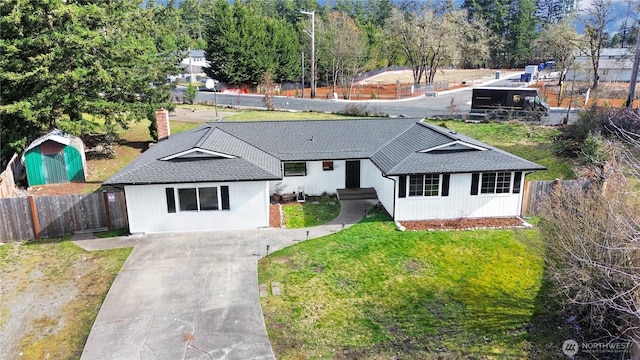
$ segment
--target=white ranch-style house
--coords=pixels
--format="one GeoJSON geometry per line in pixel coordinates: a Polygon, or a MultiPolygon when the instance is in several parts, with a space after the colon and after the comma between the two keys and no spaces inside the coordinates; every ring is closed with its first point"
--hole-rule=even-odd
{"type": "Polygon", "coordinates": [[[520,216],[524,181],[527,172],[546,169],[541,166],[447,129],[429,124],[417,119],[392,118],[386,119],[261,122],[222,122],[208,123],[196,129],[171,136],[152,147],[104,183],[124,188],[131,233],[143,233],[257,228],[269,226],[269,210],[271,195],[283,185],[285,193],[303,189],[306,195],[334,194],[345,189],[373,188],[380,202],[396,221],[468,218],[513,217],[520,216]]]}

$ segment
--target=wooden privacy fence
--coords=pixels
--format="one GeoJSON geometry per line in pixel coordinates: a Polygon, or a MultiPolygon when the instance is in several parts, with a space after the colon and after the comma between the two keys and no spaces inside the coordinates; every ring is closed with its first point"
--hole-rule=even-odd
{"type": "Polygon", "coordinates": [[[109,193],[105,192],[79,195],[43,196],[19,197],[0,199],[0,241],[11,241],[32,240],[42,238],[53,238],[83,230],[128,228],[128,221],[124,193],[120,192],[109,193]]]}
{"type": "Polygon", "coordinates": [[[567,189],[583,189],[589,185],[591,181],[585,180],[557,180],[539,181],[526,181],[524,185],[524,189],[522,205],[522,215],[539,215],[540,209],[549,195],[550,196],[560,187],[567,189]]]}
{"type": "Polygon", "coordinates": [[[0,198],[4,198],[16,196],[16,189],[15,178],[19,176],[23,169],[23,167],[21,163],[17,153],[14,154],[8,163],[5,170],[0,173],[0,198]]]}

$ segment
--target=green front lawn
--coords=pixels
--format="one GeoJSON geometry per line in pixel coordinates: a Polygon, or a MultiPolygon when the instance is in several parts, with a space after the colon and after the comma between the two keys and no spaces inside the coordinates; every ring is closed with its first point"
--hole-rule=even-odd
{"type": "Polygon", "coordinates": [[[337,217],[340,211],[340,203],[335,196],[326,195],[317,197],[308,197],[305,203],[288,203],[282,205],[283,225],[287,228],[300,228],[316,226],[327,223],[337,217]]]}
{"type": "Polygon", "coordinates": [[[278,359],[389,359],[396,355],[398,359],[484,359],[553,358],[561,355],[560,347],[564,339],[552,318],[552,303],[541,289],[544,263],[538,249],[539,241],[538,230],[495,230],[436,232],[398,232],[391,221],[381,215],[374,215],[348,229],[330,236],[304,242],[275,253],[261,260],[259,266],[259,283],[281,282],[282,294],[261,299],[268,332],[278,359]]]}

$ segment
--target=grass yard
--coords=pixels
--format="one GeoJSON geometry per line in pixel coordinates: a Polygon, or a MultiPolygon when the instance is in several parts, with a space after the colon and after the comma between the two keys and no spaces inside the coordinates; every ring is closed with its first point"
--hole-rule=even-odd
{"type": "Polygon", "coordinates": [[[79,359],[92,326],[103,301],[113,281],[131,252],[131,248],[88,252],[75,245],[66,237],[60,240],[52,239],[34,242],[12,243],[0,245],[0,276],[2,287],[2,300],[0,304],[0,347],[9,358],[18,358],[17,354],[23,353],[20,358],[27,359],[79,359]]]}
{"type": "Polygon", "coordinates": [[[283,221],[284,228],[301,228],[315,226],[327,223],[337,217],[340,211],[340,204],[336,197],[327,195],[319,197],[308,197],[305,203],[287,203],[282,205],[283,221]]]}
{"type": "MultiPolygon", "coordinates": [[[[102,182],[106,180],[129,163],[143,152],[151,141],[148,129],[150,122],[147,120],[131,123],[128,129],[119,131],[120,140],[118,144],[114,145],[114,150],[116,154],[115,158],[111,159],[100,159],[88,160],[87,164],[89,176],[88,179],[90,187],[84,192],[89,193],[98,190],[102,182]]],[[[177,121],[170,121],[171,133],[174,134],[195,128],[202,124],[197,123],[177,121]]]]}
{"type": "Polygon", "coordinates": [[[272,254],[259,262],[259,282],[270,284],[275,281],[282,283],[282,296],[270,296],[261,300],[270,340],[278,359],[389,359],[395,356],[399,359],[497,359],[560,358],[561,345],[565,338],[554,319],[552,302],[541,292],[544,262],[539,252],[539,237],[536,230],[495,230],[436,232],[398,232],[391,221],[381,215],[369,215],[364,221],[346,230],[327,237],[307,241],[272,254]]]}
{"type": "Polygon", "coordinates": [[[447,121],[431,120],[432,124],[441,125],[521,157],[547,167],[547,171],[537,171],[527,176],[527,180],[552,180],[557,178],[564,179],[574,179],[573,161],[557,156],[555,152],[556,148],[553,138],[561,133],[557,128],[537,125],[531,125],[515,122],[486,123],[474,124],[451,120],[447,121]]]}

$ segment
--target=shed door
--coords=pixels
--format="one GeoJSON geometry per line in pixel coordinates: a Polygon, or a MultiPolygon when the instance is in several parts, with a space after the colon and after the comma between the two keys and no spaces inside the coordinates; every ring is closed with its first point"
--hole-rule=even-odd
{"type": "Polygon", "coordinates": [[[44,172],[47,183],[61,183],[68,182],[68,178],[67,174],[65,161],[64,154],[60,153],[55,154],[42,154],[44,172]]]}
{"type": "Polygon", "coordinates": [[[354,161],[346,161],[346,170],[345,187],[353,189],[356,188],[360,188],[360,160],[354,161]]]}

